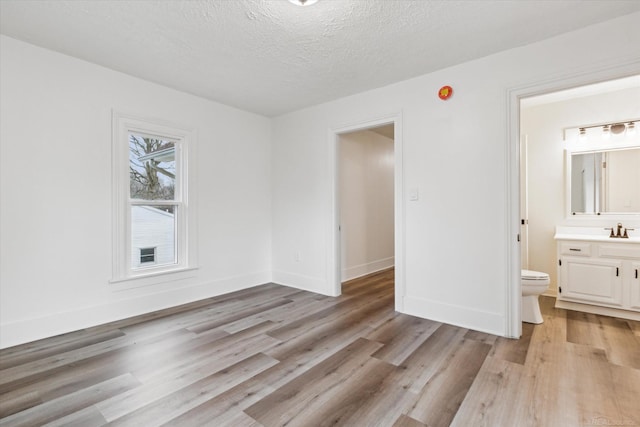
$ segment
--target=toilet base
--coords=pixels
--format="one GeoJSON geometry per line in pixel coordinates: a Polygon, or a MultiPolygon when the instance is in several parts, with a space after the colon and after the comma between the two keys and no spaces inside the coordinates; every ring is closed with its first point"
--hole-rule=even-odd
{"type": "Polygon", "coordinates": [[[522,296],[522,321],[529,323],[539,324],[543,323],[543,318],[540,309],[538,299],[539,295],[531,295],[527,296],[522,296]]]}

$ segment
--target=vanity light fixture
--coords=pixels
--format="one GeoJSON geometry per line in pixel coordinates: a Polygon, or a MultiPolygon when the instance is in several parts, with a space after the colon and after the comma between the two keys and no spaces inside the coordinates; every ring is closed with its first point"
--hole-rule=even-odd
{"type": "Polygon", "coordinates": [[[590,129],[598,129],[602,132],[601,137],[605,139],[609,139],[613,133],[613,135],[620,135],[625,134],[630,137],[636,135],[636,123],[640,121],[640,119],[634,119],[617,122],[595,124],[591,125],[585,125],[577,127],[567,128],[564,129],[566,139],[566,131],[570,129],[575,132],[577,130],[579,142],[586,142],[587,138],[587,131],[590,129]]]}
{"type": "Polygon", "coordinates": [[[288,0],[292,3],[299,6],[309,6],[317,2],[319,0],[288,0]]]}

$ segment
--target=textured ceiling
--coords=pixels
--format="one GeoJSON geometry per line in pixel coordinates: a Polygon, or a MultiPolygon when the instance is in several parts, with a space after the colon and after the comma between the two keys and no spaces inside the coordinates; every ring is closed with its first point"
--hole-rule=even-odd
{"type": "Polygon", "coordinates": [[[465,0],[321,0],[313,6],[298,7],[285,0],[138,0],[134,1],[114,0],[0,0],[0,32],[8,36],[92,62],[138,77],[269,117],[406,79],[640,10],[640,0],[535,1],[525,0],[465,0]]]}

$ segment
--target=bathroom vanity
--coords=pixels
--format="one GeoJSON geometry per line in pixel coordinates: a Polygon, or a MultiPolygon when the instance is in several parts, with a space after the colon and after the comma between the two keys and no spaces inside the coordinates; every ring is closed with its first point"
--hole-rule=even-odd
{"type": "Polygon", "coordinates": [[[635,320],[640,320],[640,236],[640,231],[628,231],[630,238],[610,237],[611,232],[602,228],[570,227],[557,227],[555,238],[557,242],[558,264],[558,293],[556,307],[635,320]]]}
{"type": "MultiPolygon", "coordinates": [[[[557,294],[556,307],[636,320],[640,319],[640,135],[630,132],[620,123],[605,126],[596,124],[576,129],[565,129],[565,217],[563,223],[572,225],[556,226],[557,270],[557,294]],[[619,128],[612,139],[605,131],[610,131],[610,126],[619,128]],[[589,139],[586,134],[588,128],[594,131],[589,139]],[[569,136],[573,131],[575,138],[569,136]]],[[[626,121],[634,131],[634,121],[626,121]]]]}

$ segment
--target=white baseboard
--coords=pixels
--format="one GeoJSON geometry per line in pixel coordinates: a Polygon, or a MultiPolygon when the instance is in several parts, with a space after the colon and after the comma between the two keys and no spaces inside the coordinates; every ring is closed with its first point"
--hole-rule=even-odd
{"type": "Polygon", "coordinates": [[[280,271],[273,271],[272,276],[272,281],[277,284],[325,295],[334,296],[333,293],[328,291],[328,285],[325,279],[321,278],[280,271]]]}
{"type": "Polygon", "coordinates": [[[379,271],[393,267],[395,264],[395,258],[393,257],[383,259],[374,261],[364,264],[343,268],[341,273],[342,277],[342,282],[350,280],[370,274],[379,271]]]}
{"type": "Polygon", "coordinates": [[[465,307],[447,304],[436,301],[415,297],[405,296],[403,300],[404,306],[404,313],[427,319],[500,336],[505,336],[505,318],[499,313],[494,313],[475,310],[465,307]]]}
{"type": "Polygon", "coordinates": [[[21,320],[0,325],[0,348],[6,348],[37,340],[75,331],[156,311],[260,285],[271,281],[271,274],[268,270],[240,276],[221,279],[205,283],[188,286],[181,286],[171,290],[152,294],[139,295],[135,297],[116,301],[105,304],[81,308],[73,311],[63,312],[36,318],[21,320]]]}
{"type": "Polygon", "coordinates": [[[552,297],[557,297],[558,295],[558,291],[557,293],[558,287],[556,284],[550,284],[543,294],[541,295],[552,297]]]}
{"type": "Polygon", "coordinates": [[[594,305],[567,301],[557,299],[555,305],[556,308],[589,313],[637,321],[640,321],[640,312],[594,305]]]}

